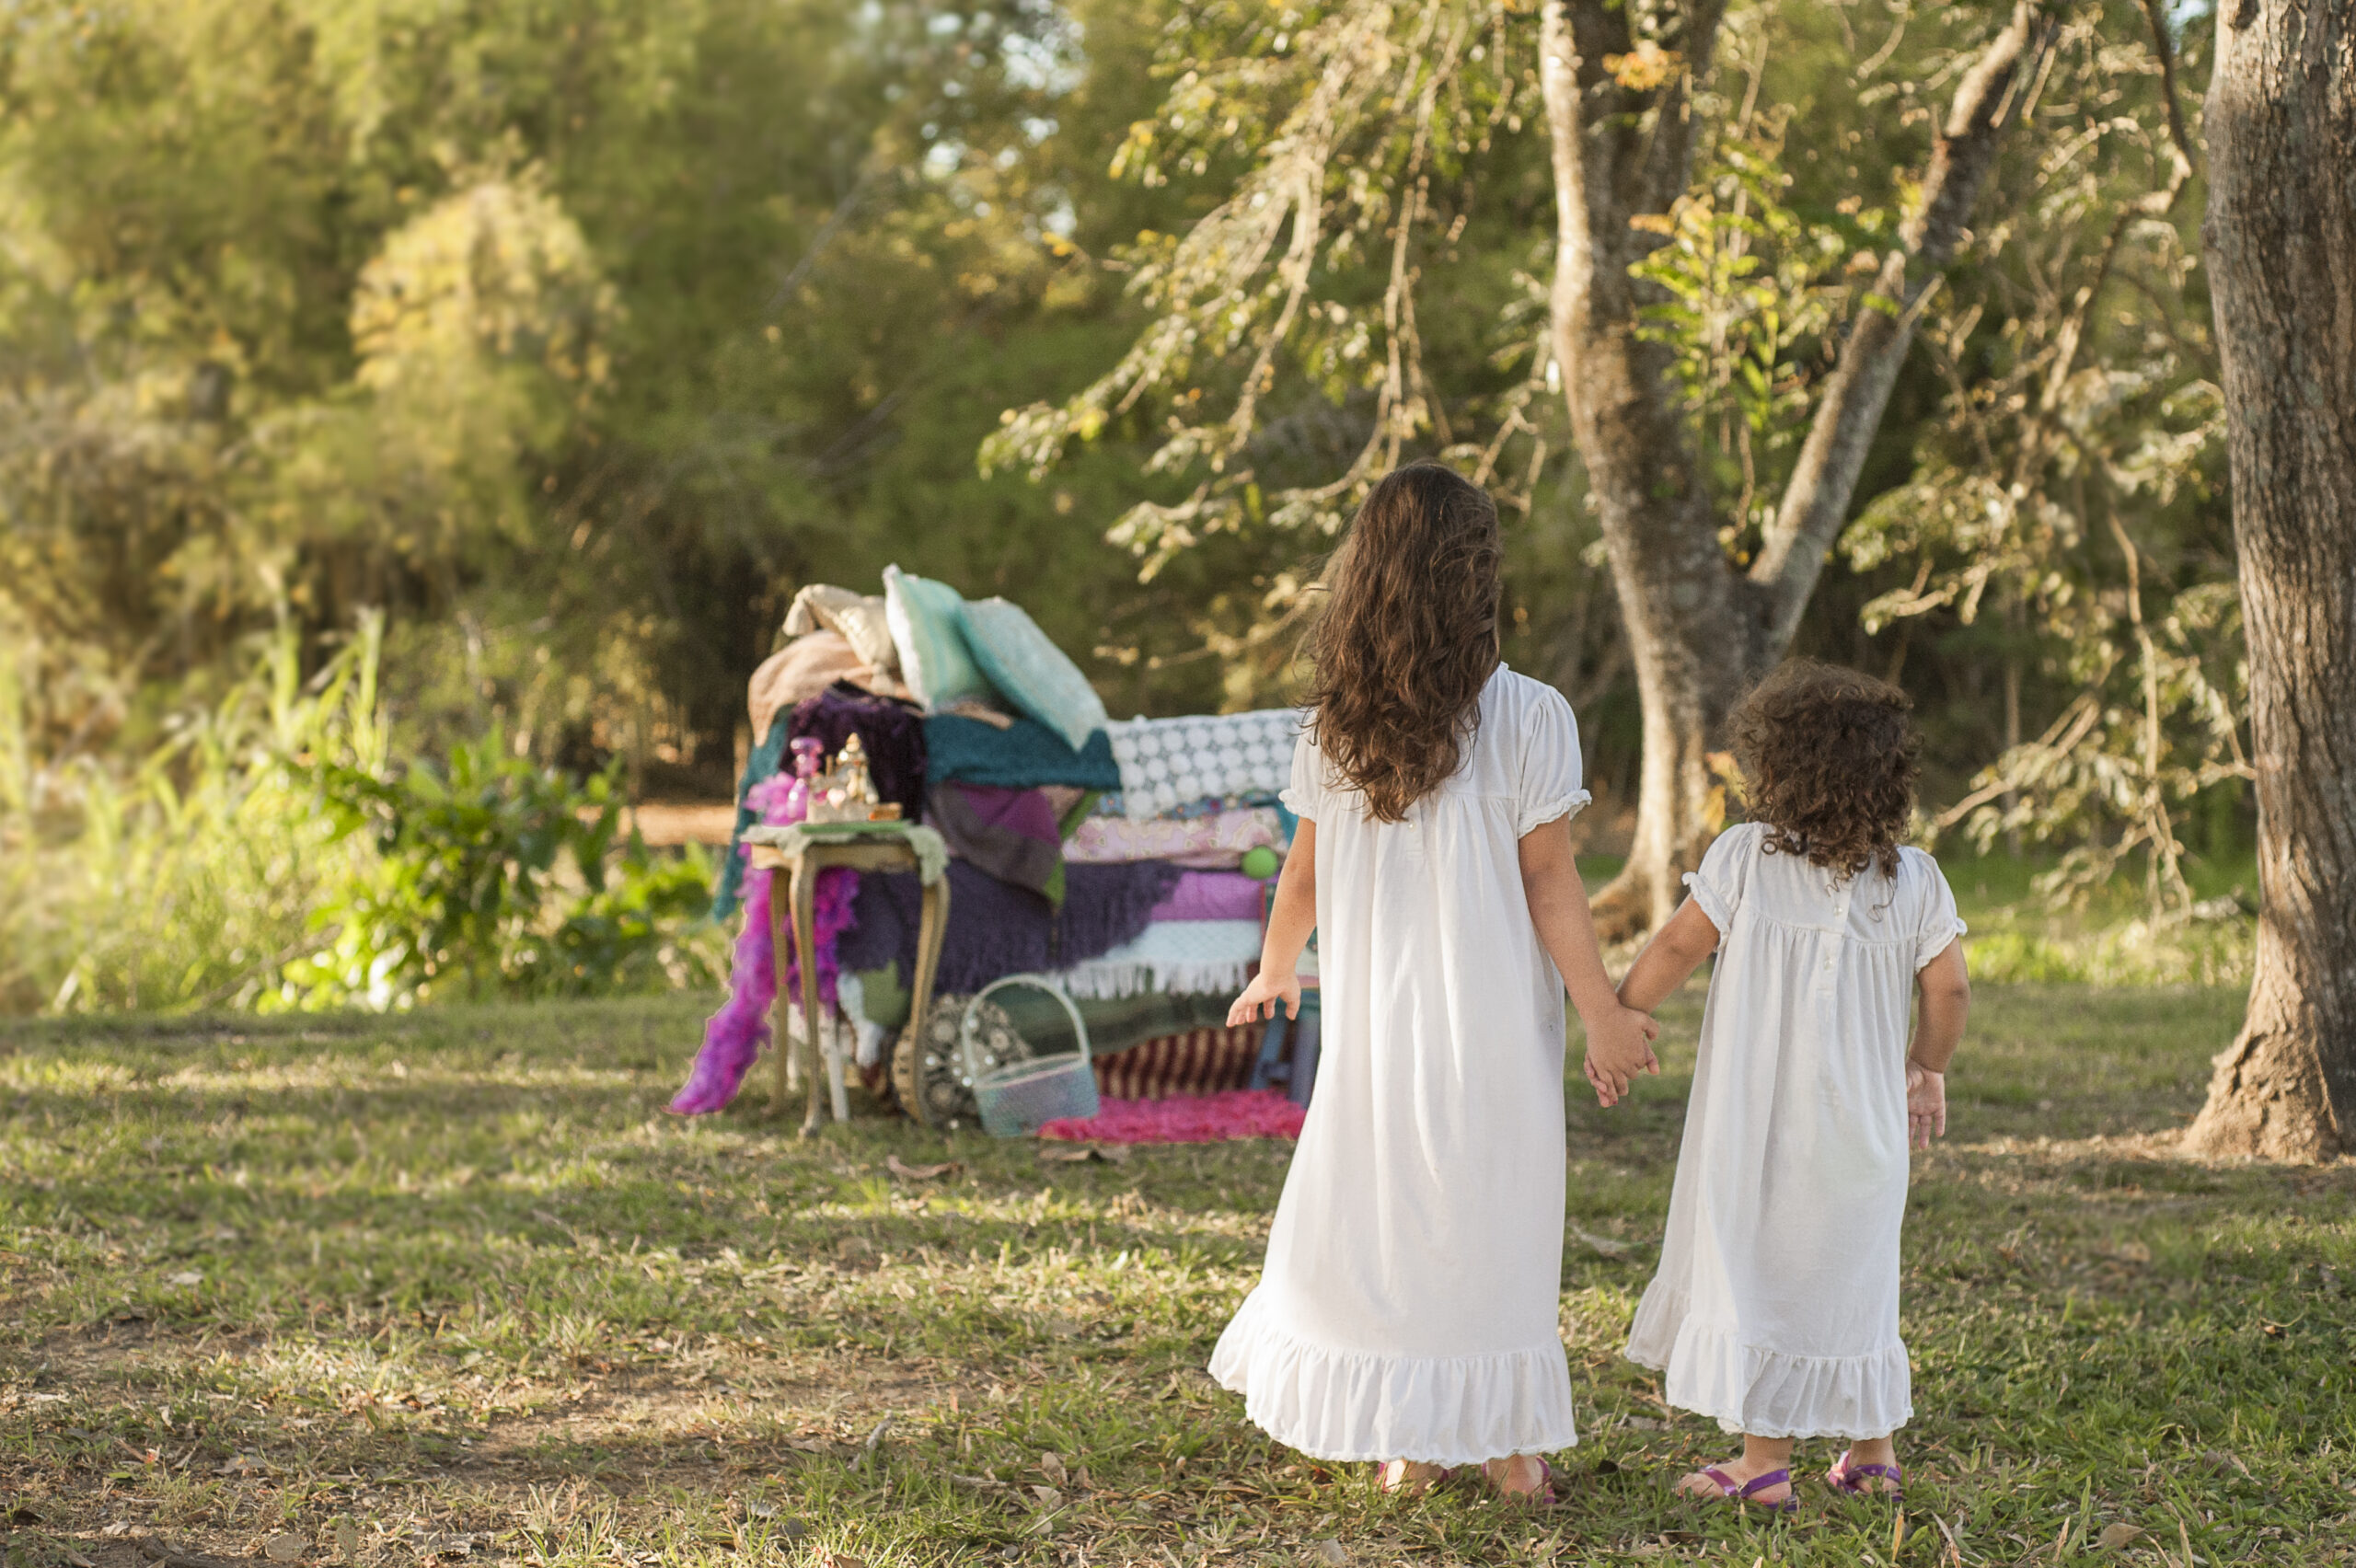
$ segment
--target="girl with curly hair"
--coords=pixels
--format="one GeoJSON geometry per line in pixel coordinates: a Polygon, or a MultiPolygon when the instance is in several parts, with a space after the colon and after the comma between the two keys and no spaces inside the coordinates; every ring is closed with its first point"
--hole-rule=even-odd
{"type": "Polygon", "coordinates": [[[1358,513],[1329,575],[1330,599],[1312,633],[1313,706],[1283,800],[1301,820],[1276,891],[1257,975],[1230,1012],[1230,1025],[1299,1008],[1296,965],[1312,928],[1318,932],[1324,1043],[1311,1105],[1273,1224],[1262,1278],[1220,1338],[1210,1368],[1270,1436],[1312,1458],[1377,1461],[1383,1489],[1420,1493],[1454,1466],[1481,1464],[1492,1488],[1524,1502],[1552,1501],[1546,1454],[1576,1442],[1568,1367],[1557,1328],[1565,1196],[1565,986],[1586,1024],[1588,1077],[1616,1094],[1652,1061],[1652,1021],[1618,1003],[1601,963],[1567,827],[1587,800],[1576,721],[1559,692],[1507,669],[1498,659],[1499,527],[1490,497],[1443,466],[1419,463],[1383,478],[1358,513]]]}
{"type": "Polygon", "coordinates": [[[1686,881],[1691,895],[1639,956],[1618,990],[1626,1006],[1648,1012],[1716,951],[1659,1268],[1634,1317],[1626,1355],[1665,1374],[1665,1400],[1745,1435],[1741,1458],[1684,1476],[1680,1492],[1796,1511],[1789,1465],[1796,1439],[1833,1435],[1849,1443],[1825,1477],[1837,1491],[1901,1493],[1892,1434],[1911,1416],[1909,1356],[1899,1330],[1900,1239],[1909,1180],[1909,1149],[1945,1133],[1944,1072],[1963,1034],[1969,996],[1956,904],[1935,860],[1901,844],[1913,809],[1917,744],[1902,691],[1851,671],[1796,661],[1771,675],[1736,710],[1733,744],[1751,820],[1724,832],[1686,881]],[[1909,993],[1920,1002],[1909,1050],[1909,993]]]}

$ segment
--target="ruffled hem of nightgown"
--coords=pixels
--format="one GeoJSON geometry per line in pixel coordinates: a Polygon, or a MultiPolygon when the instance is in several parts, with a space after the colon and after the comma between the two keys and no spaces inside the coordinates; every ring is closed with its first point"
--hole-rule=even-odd
{"type": "Polygon", "coordinates": [[[1507,1353],[1452,1357],[1418,1357],[1330,1349],[1288,1335],[1270,1322],[1265,1294],[1254,1290],[1222,1333],[1208,1367],[1221,1386],[1244,1396],[1246,1417],[1276,1441],[1308,1457],[1332,1461],[1394,1459],[1455,1466],[1517,1455],[1558,1451],[1577,1443],[1566,1356],[1558,1340],[1507,1353]]]}
{"type": "Polygon", "coordinates": [[[1840,1437],[1860,1439],[1887,1435],[1903,1427],[1911,1418],[1910,1359],[1902,1342],[1862,1355],[1833,1357],[1792,1355],[1745,1344],[1732,1331],[1708,1326],[1685,1312],[1683,1300],[1657,1305],[1649,1296],[1639,1308],[1624,1355],[1636,1364],[1665,1372],[1663,1398],[1669,1405],[1716,1419],[1727,1431],[1773,1438],[1840,1437]]]}

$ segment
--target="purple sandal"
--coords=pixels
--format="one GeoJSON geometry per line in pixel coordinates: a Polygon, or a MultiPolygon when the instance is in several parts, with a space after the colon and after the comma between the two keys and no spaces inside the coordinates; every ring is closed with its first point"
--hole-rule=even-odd
{"type": "MultiPolygon", "coordinates": [[[[1754,1494],[1777,1485],[1791,1485],[1791,1477],[1788,1469],[1779,1469],[1763,1473],[1747,1483],[1738,1482],[1717,1467],[1708,1467],[1697,1472],[1717,1486],[1725,1498],[1741,1504],[1749,1504],[1754,1501],[1754,1494]]],[[[1784,1515],[1796,1514],[1801,1508],[1794,1488],[1794,1493],[1779,1503],[1758,1503],[1761,1506],[1784,1515]]]]}
{"type": "Polygon", "coordinates": [[[1866,1464],[1851,1464],[1849,1450],[1845,1450],[1826,1473],[1826,1481],[1838,1491],[1852,1495],[1873,1495],[1865,1481],[1875,1478],[1885,1480],[1889,1483],[1888,1491],[1881,1493],[1894,1503],[1903,1502],[1902,1470],[1898,1465],[1866,1464]]]}

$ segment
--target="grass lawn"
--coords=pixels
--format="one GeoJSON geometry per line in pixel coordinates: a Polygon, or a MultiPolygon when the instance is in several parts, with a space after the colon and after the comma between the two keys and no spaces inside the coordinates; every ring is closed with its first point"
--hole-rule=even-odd
{"type": "Polygon", "coordinates": [[[1083,1162],[872,1117],[805,1144],[757,1103],[694,1124],[661,1113],[691,1051],[703,1002],[682,999],[366,1018],[11,1026],[0,1060],[0,1521],[10,1564],[137,1566],[145,1537],[213,1556],[367,1564],[1021,1562],[1035,1563],[1701,1562],[1788,1563],[2322,1562],[2356,1554],[2356,1421],[2350,1416],[2356,1161],[2324,1170],[2220,1169],[2183,1161],[2171,1147],[2241,1009],[2235,991],[1984,986],[1958,1074],[1951,1142],[1920,1163],[1907,1239],[1906,1326],[1918,1369],[1905,1543],[1893,1551],[1891,1511],[1805,1487],[1806,1514],[1784,1525],[1670,1500],[1667,1482],[1728,1449],[1712,1427],[1661,1407],[1652,1380],[1615,1354],[1663,1222],[1699,1000],[1692,989],[1668,1010],[1670,1073],[1611,1114],[1573,1100],[1571,1219],[1562,1297],[1585,1440],[1556,1458],[1567,1505],[1536,1517],[1461,1490],[1413,1504],[1374,1496],[1363,1471],[1275,1451],[1197,1369],[1254,1271],[1289,1147],[1176,1147],[1083,1162]]]}

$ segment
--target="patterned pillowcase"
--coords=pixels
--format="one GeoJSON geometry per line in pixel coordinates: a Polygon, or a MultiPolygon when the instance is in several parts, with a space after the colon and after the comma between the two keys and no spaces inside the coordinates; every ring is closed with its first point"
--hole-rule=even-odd
{"type": "Polygon", "coordinates": [[[1022,607],[1007,600],[997,598],[962,604],[960,614],[967,649],[985,677],[1022,713],[1058,733],[1075,752],[1084,747],[1090,735],[1108,723],[1107,710],[1084,674],[1022,607]]]}
{"type": "Polygon", "coordinates": [[[947,584],[905,573],[895,565],[884,569],[886,614],[905,682],[927,710],[943,709],[964,698],[991,697],[993,688],[971,658],[962,626],[962,596],[947,584]]]}
{"type": "Polygon", "coordinates": [[[1293,751],[1303,716],[1294,709],[1268,709],[1237,714],[1124,721],[1107,727],[1120,775],[1125,808],[1133,820],[1170,813],[1189,801],[1281,790],[1289,780],[1293,751]]]}

